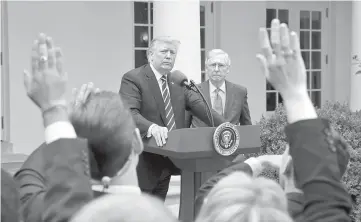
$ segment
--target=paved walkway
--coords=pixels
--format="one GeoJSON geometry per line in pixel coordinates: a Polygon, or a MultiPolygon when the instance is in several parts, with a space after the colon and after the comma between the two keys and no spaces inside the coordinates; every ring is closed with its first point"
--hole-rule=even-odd
{"type": "Polygon", "coordinates": [[[180,176],[172,176],[169,188],[167,197],[165,203],[168,208],[174,213],[174,215],[178,217],[179,207],[180,188],[180,176]]]}

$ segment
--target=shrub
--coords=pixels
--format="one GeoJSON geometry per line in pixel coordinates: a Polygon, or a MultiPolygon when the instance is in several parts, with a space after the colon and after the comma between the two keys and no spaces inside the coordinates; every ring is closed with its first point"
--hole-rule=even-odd
{"type": "MultiPolygon", "coordinates": [[[[359,221],[361,217],[361,112],[351,112],[347,104],[333,103],[328,102],[321,108],[317,110],[318,116],[329,120],[334,128],[339,132],[352,148],[350,152],[350,161],[347,169],[342,179],[342,180],[353,200],[353,209],[351,215],[354,221],[359,221]]],[[[282,154],[284,151],[286,143],[286,139],[284,129],[287,123],[286,111],[282,105],[276,109],[274,114],[268,118],[262,117],[259,123],[261,130],[261,141],[262,145],[260,153],[249,155],[250,156],[257,156],[265,154],[282,154]]],[[[278,181],[278,177],[273,168],[262,173],[262,175],[278,181]]]]}

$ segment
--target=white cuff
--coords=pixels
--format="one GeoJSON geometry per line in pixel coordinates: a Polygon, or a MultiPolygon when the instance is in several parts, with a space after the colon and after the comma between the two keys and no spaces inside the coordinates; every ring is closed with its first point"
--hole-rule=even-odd
{"type": "Polygon", "coordinates": [[[70,122],[63,121],[59,122],[61,121],[57,122],[56,122],[46,127],[45,132],[45,140],[46,144],[49,144],[57,140],[66,138],[67,139],[77,138],[77,136],[75,130],[73,126],[70,122]]]}
{"type": "Polygon", "coordinates": [[[147,133],[146,137],[149,138],[152,136],[151,131],[152,133],[152,129],[155,125],[156,127],[156,124],[152,124],[149,128],[147,132],[147,133]]]}
{"type": "Polygon", "coordinates": [[[247,164],[251,167],[253,174],[253,176],[257,176],[258,174],[262,172],[262,162],[257,159],[258,158],[251,157],[249,158],[243,162],[247,164]]]}

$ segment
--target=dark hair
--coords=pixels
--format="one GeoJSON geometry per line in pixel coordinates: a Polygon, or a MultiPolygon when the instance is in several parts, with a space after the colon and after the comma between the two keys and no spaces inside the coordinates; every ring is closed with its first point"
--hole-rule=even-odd
{"type": "Polygon", "coordinates": [[[132,144],[135,128],[135,124],[128,107],[125,106],[119,94],[107,91],[104,91],[90,94],[85,103],[73,110],[71,117],[71,121],[79,137],[86,138],[93,153],[99,169],[101,176],[107,176],[112,177],[122,168],[127,161],[132,151],[132,144]]]}
{"type": "Polygon", "coordinates": [[[1,221],[4,222],[19,222],[20,220],[20,203],[18,187],[11,175],[5,171],[6,170],[1,169],[1,221]]]}

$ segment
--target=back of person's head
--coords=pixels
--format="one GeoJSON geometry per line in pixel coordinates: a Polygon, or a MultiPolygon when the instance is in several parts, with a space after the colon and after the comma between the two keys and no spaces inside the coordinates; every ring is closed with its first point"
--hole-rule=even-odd
{"type": "Polygon", "coordinates": [[[290,222],[293,220],[288,216],[287,205],[287,200],[285,194],[280,186],[276,182],[266,178],[261,177],[257,178],[253,178],[242,172],[235,172],[220,180],[213,188],[207,196],[201,208],[197,218],[197,222],[216,222],[220,221],[225,222],[290,222]]]}
{"type": "Polygon", "coordinates": [[[107,176],[112,177],[123,167],[134,149],[141,149],[144,147],[133,147],[138,136],[134,135],[138,132],[129,109],[126,107],[118,93],[104,91],[95,93],[91,93],[85,102],[71,112],[71,121],[75,129],[78,136],[87,139],[90,147],[93,152],[95,160],[98,164],[98,168],[102,176],[107,176]]]}
{"type": "Polygon", "coordinates": [[[165,206],[163,202],[154,197],[144,194],[140,195],[138,194],[130,193],[121,195],[113,194],[109,194],[94,200],[86,205],[78,212],[72,218],[71,222],[139,222],[143,221],[152,222],[176,222],[177,220],[174,216],[165,206]]]}
{"type": "Polygon", "coordinates": [[[19,222],[20,220],[20,202],[17,184],[15,182],[13,178],[5,170],[1,169],[1,222],[19,222]]]}

